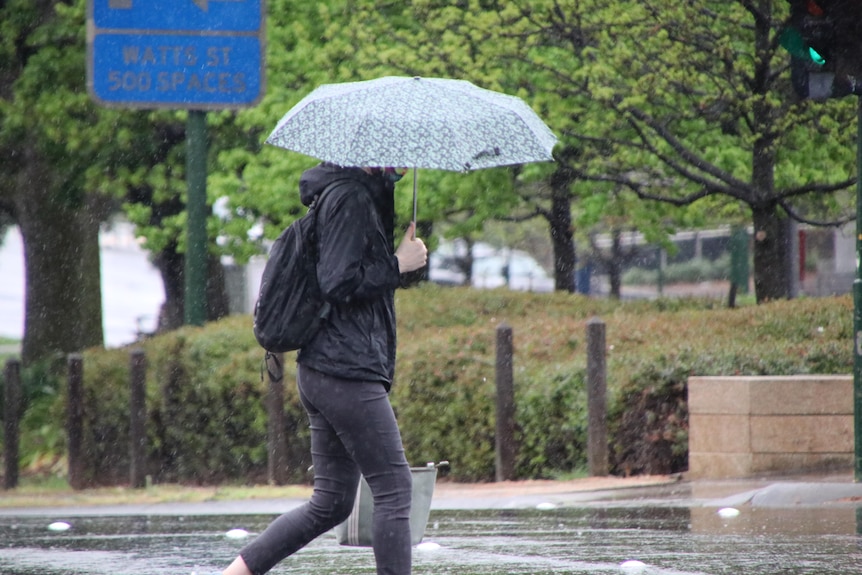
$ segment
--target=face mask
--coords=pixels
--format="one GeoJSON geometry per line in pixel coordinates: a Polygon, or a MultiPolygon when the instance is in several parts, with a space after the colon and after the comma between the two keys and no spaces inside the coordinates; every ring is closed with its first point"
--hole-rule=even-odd
{"type": "Polygon", "coordinates": [[[407,173],[408,169],[406,168],[397,168],[387,167],[383,169],[383,176],[390,181],[394,183],[398,182],[407,173]]]}

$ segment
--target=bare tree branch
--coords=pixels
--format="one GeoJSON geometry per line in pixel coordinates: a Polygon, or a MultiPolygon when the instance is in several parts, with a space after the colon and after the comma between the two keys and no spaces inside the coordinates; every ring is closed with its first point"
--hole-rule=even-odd
{"type": "Polygon", "coordinates": [[[856,181],[855,177],[847,180],[830,184],[812,184],[804,186],[792,188],[779,192],[777,195],[781,200],[815,193],[830,193],[847,189],[854,185],[856,181]]]}
{"type": "MultiPolygon", "coordinates": [[[[642,122],[662,138],[663,142],[667,143],[683,160],[698,170],[713,177],[718,180],[724,182],[728,191],[735,190],[743,191],[753,198],[755,191],[748,183],[733,177],[730,173],[719,169],[690,150],[667,128],[644,112],[635,107],[629,107],[626,111],[634,118],[642,122]]],[[[687,170],[678,162],[674,161],[653,147],[658,156],[669,166],[682,175],[694,174],[687,170]]],[[[631,126],[636,127],[636,123],[632,121],[631,126]]],[[[695,179],[696,183],[703,183],[695,179]]]]}
{"type": "Polygon", "coordinates": [[[855,214],[832,220],[816,220],[804,217],[786,202],[780,199],[778,203],[788,214],[792,218],[798,222],[818,227],[839,227],[856,219],[855,214]]]}

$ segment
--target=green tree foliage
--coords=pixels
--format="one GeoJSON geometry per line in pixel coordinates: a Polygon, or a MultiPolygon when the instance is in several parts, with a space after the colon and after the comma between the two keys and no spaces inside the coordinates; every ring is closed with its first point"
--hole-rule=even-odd
{"type": "Polygon", "coordinates": [[[634,200],[635,194],[612,183],[583,179],[588,159],[607,156],[609,143],[583,137],[583,129],[621,121],[597,103],[590,92],[586,67],[590,49],[608,22],[603,3],[579,2],[576,7],[549,2],[477,2],[450,3],[413,2],[402,9],[397,20],[382,8],[386,3],[374,2],[368,16],[393,25],[393,45],[365,42],[367,58],[428,75],[451,75],[473,80],[483,86],[517,95],[527,100],[561,138],[554,166],[531,165],[515,171],[512,189],[506,191],[506,200],[484,210],[483,217],[514,221],[540,216],[547,224],[554,251],[553,259],[557,289],[574,290],[573,273],[576,262],[573,236],[578,227],[583,241],[596,228],[638,227],[651,238],[664,239],[671,221],[683,221],[683,213],[658,204],[634,200]]]}
{"type": "MultiPolygon", "coordinates": [[[[303,211],[296,192],[299,174],[317,160],[262,144],[266,136],[289,107],[319,84],[371,78],[386,74],[458,77],[525,98],[561,137],[556,163],[462,174],[426,171],[420,174],[420,218],[427,224],[449,222],[449,234],[470,236],[490,219],[518,221],[539,215],[549,223],[558,287],[568,289],[575,257],[572,239],[576,228],[585,235],[597,229],[638,229],[657,241],[675,225],[703,222],[711,218],[750,219],[755,227],[755,276],[759,301],[787,296],[787,218],[810,222],[840,219],[856,171],[846,135],[853,125],[851,100],[814,103],[796,101],[790,88],[786,54],[778,47],[778,34],[788,11],[784,1],[714,3],[704,0],[666,5],[634,0],[610,4],[589,0],[535,0],[391,3],[368,0],[330,0],[324,3],[272,0],[267,3],[266,95],[255,109],[208,113],[211,144],[208,196],[227,210],[208,219],[212,259],[227,253],[241,261],[260,251],[260,235],[271,238],[303,211]]],[[[102,342],[97,240],[98,224],[121,198],[167,280],[176,280],[184,246],[185,112],[116,110],[95,107],[85,92],[85,1],[10,0],[0,4],[0,212],[20,226],[25,238],[28,289],[24,354],[28,359],[102,342]]],[[[410,185],[399,185],[398,210],[402,225],[410,218],[410,185]]],[[[169,301],[181,300],[174,282],[169,301]]]]}
{"type": "MultiPolygon", "coordinates": [[[[307,7],[285,2],[270,7],[270,91],[260,108],[239,114],[240,124],[267,131],[290,106],[319,83],[366,79],[387,74],[459,77],[525,98],[561,137],[555,165],[530,165],[518,170],[495,170],[466,175],[428,172],[421,175],[420,214],[433,222],[452,222],[451,235],[469,235],[490,219],[518,221],[538,215],[546,218],[554,247],[558,287],[567,285],[574,263],[573,233],[576,226],[584,238],[597,230],[639,229],[651,241],[661,242],[677,226],[750,219],[755,228],[755,282],[759,301],[788,295],[789,280],[787,260],[788,217],[807,222],[839,222],[855,172],[849,147],[838,135],[853,123],[849,101],[814,104],[797,101],[790,88],[786,54],[779,49],[777,38],[787,11],[783,2],[713,4],[705,0],[664,7],[636,0],[611,4],[588,1],[491,1],[389,3],[372,0],[358,0],[307,7]],[[280,20],[289,12],[292,22],[280,20]]],[[[220,156],[221,169],[210,179],[232,197],[233,215],[223,225],[239,253],[252,253],[242,234],[264,218],[268,238],[302,211],[293,192],[300,170],[311,163],[298,155],[265,147],[261,150],[229,151],[220,156]]],[[[402,183],[398,213],[409,214],[409,194],[402,183]]]]}
{"type": "Polygon", "coordinates": [[[788,12],[786,1],[687,2],[658,5],[637,0],[607,7],[625,17],[624,26],[608,27],[601,36],[587,67],[591,95],[619,117],[619,122],[593,135],[613,144],[606,158],[596,158],[589,167],[589,177],[622,184],[642,198],[684,207],[711,198],[713,207],[732,215],[737,209],[748,215],[754,228],[754,268],[757,301],[788,297],[791,271],[789,252],[790,219],[811,223],[823,219],[836,223],[844,220],[841,210],[846,195],[831,193],[846,190],[854,181],[853,153],[842,135],[854,124],[850,100],[818,104],[798,101],[791,89],[788,71],[789,56],[779,48],[778,38],[788,12]]]}
{"type": "Polygon", "coordinates": [[[522,189],[533,202],[544,202],[556,248],[566,251],[557,241],[568,216],[570,200],[577,198],[574,221],[587,231],[599,224],[612,230],[637,227],[653,240],[661,240],[674,224],[691,224],[719,218],[736,221],[747,218],[755,228],[755,285],[759,301],[787,297],[789,288],[788,219],[812,223],[843,222],[842,209],[855,172],[852,152],[842,136],[853,123],[850,101],[815,104],[797,101],[789,85],[788,55],[779,49],[778,36],[788,12],[785,1],[715,3],[707,0],[666,4],[633,0],[608,4],[589,0],[513,0],[505,2],[470,0],[456,3],[414,2],[399,8],[384,2],[373,2],[363,21],[386,22],[392,29],[389,42],[364,42],[370,58],[407,70],[463,77],[525,97],[562,137],[555,171],[546,177],[544,186],[522,189]]]}

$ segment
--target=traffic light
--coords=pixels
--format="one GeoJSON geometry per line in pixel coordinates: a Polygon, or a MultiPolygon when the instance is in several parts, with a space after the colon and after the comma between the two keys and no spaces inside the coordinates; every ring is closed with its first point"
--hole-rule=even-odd
{"type": "Polygon", "coordinates": [[[855,38],[859,23],[855,18],[860,0],[788,0],[791,6],[790,20],[780,36],[781,45],[791,54],[791,78],[794,89],[801,98],[819,100],[842,97],[852,94],[862,94],[862,74],[855,73],[860,63],[856,57],[862,44],[862,38],[855,38]]]}

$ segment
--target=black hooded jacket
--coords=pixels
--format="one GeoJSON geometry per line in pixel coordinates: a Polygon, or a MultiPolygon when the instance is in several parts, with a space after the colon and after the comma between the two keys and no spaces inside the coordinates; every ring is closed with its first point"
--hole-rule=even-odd
{"type": "Polygon", "coordinates": [[[296,362],[337,378],[380,382],[389,390],[394,373],[396,340],[394,293],[400,282],[398,262],[394,254],[394,185],[381,176],[368,174],[360,168],[344,168],[325,163],[305,171],[300,180],[300,194],[303,204],[308,205],[330,184],[337,181],[320,203],[317,219],[319,244],[318,278],[323,297],[333,305],[329,316],[311,342],[299,351],[296,362]]]}

